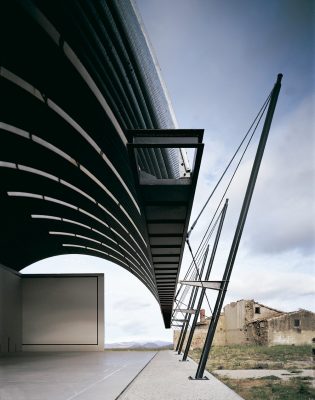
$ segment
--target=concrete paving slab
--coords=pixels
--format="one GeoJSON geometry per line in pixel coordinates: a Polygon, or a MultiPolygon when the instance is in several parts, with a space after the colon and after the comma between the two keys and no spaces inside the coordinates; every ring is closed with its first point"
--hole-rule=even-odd
{"type": "Polygon", "coordinates": [[[208,372],[205,373],[209,380],[189,380],[189,376],[194,376],[198,365],[191,359],[187,362],[180,362],[181,356],[176,355],[173,351],[160,351],[141,372],[138,376],[118,398],[120,400],[241,400],[242,398],[208,372]]]}
{"type": "Polygon", "coordinates": [[[34,353],[13,353],[0,357],[0,400],[114,400],[139,373],[157,352],[147,351],[106,351],[104,352],[64,352],[34,353]]]}
{"type": "Polygon", "coordinates": [[[288,380],[295,377],[309,377],[315,380],[315,371],[310,369],[299,370],[296,372],[291,372],[287,370],[282,369],[278,370],[264,369],[249,369],[245,370],[220,370],[212,371],[216,374],[220,376],[224,376],[233,379],[240,379],[261,378],[272,375],[284,380],[288,380]]]}

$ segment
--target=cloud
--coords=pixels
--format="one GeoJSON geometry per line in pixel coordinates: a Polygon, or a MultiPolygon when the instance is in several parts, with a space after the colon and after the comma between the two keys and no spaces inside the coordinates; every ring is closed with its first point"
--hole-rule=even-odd
{"type": "MultiPolygon", "coordinates": [[[[280,119],[276,113],[269,137],[236,261],[225,303],[242,298],[253,298],[268,305],[288,311],[301,307],[314,310],[314,246],[314,224],[315,218],[314,199],[315,169],[314,139],[312,135],[314,131],[314,96],[308,96],[303,99],[293,112],[282,113],[280,119]]],[[[212,273],[212,279],[221,279],[230,248],[250,172],[258,138],[257,137],[239,170],[229,192],[230,204],[212,273]]],[[[215,160],[210,161],[209,156],[205,159],[200,173],[192,222],[209,195],[225,165],[219,159],[225,153],[222,144],[213,142],[211,147],[206,142],[205,155],[210,154],[212,149],[218,156],[215,160]],[[216,174],[209,174],[208,171],[216,171],[216,174]]],[[[190,238],[194,251],[198,246],[200,241],[220,196],[218,193],[210,203],[190,238]]],[[[192,260],[186,249],[184,260],[184,273],[192,260]]],[[[212,298],[212,307],[216,299],[212,298]]],[[[207,302],[203,306],[208,309],[207,302]]]]}
{"type": "Polygon", "coordinates": [[[143,312],[143,310],[150,307],[150,303],[148,302],[144,302],[144,300],[142,296],[139,298],[135,298],[132,296],[127,297],[127,296],[122,300],[115,301],[114,300],[113,305],[114,308],[119,310],[124,309],[124,311],[128,311],[133,310],[138,308],[139,312],[143,312]]]}
{"type": "Polygon", "coordinates": [[[275,253],[295,249],[307,253],[314,251],[315,239],[315,206],[314,202],[315,188],[315,146],[313,134],[314,130],[314,97],[307,97],[293,113],[287,115],[272,128],[266,154],[258,180],[253,207],[255,218],[251,218],[249,225],[250,234],[246,236],[247,244],[255,252],[270,252],[275,253]]]}
{"type": "MultiPolygon", "coordinates": [[[[314,259],[310,256],[301,257],[298,251],[292,250],[277,254],[250,254],[243,248],[238,254],[235,263],[225,301],[225,304],[241,299],[254,299],[259,302],[284,311],[292,311],[300,308],[304,308],[315,312],[315,296],[314,259]]],[[[223,262],[212,277],[215,280],[215,274],[222,273],[224,265],[223,262]]],[[[209,309],[205,301],[204,305],[209,315],[209,309]]],[[[221,257],[225,260],[225,256],[220,255],[219,262],[221,257]]],[[[213,306],[215,298],[212,298],[212,306],[213,306]]]]}

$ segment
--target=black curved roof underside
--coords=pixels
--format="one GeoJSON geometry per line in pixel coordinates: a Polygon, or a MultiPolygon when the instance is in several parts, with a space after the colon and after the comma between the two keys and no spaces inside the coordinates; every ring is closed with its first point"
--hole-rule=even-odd
{"type": "MultiPolygon", "coordinates": [[[[127,149],[126,130],[174,128],[172,112],[151,54],[131,3],[127,1],[52,0],[48,1],[1,1],[0,20],[1,29],[0,104],[0,263],[19,271],[33,262],[55,255],[74,253],[94,255],[115,262],[135,275],[146,285],[160,303],[166,326],[169,325],[178,270],[172,276],[173,286],[168,289],[167,300],[161,301],[161,297],[165,296],[165,289],[159,291],[153,264],[145,211],[138,192],[127,149]]],[[[143,149],[140,169],[159,178],[177,178],[180,152],[176,150],[158,149],[143,149]]]]}

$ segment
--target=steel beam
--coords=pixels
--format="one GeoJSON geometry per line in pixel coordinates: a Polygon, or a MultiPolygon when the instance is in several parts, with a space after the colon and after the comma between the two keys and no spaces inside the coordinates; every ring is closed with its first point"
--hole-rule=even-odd
{"type": "MultiPolygon", "coordinates": [[[[221,234],[224,221],[228,205],[228,200],[226,200],[224,207],[223,207],[220,220],[215,239],[211,255],[205,277],[205,281],[209,279],[212,268],[216,253],[221,234]]],[[[204,287],[201,292],[196,309],[194,319],[190,330],[189,335],[186,346],[183,356],[182,361],[186,361],[191,344],[195,329],[204,297],[206,292],[206,288],[204,287]]]]}
{"type": "Polygon", "coordinates": [[[174,312],[180,312],[184,314],[195,314],[196,312],[196,310],[190,309],[175,309],[174,312]]]}
{"type": "Polygon", "coordinates": [[[223,304],[228,284],[232,271],[237,253],[242,234],[246,220],[254,189],[269,133],[272,120],[281,86],[282,74],[278,74],[277,80],[273,89],[268,109],[257,150],[251,173],[248,184],[243,203],[238,222],[226,266],[223,278],[224,285],[223,290],[219,291],[208,332],[195,377],[195,379],[203,379],[204,371],[211,347],[217,324],[223,304]]]}
{"type": "Polygon", "coordinates": [[[208,289],[221,290],[223,283],[223,281],[213,281],[204,280],[200,281],[180,281],[181,284],[196,287],[200,287],[208,289]]]}
{"type": "MultiPolygon", "coordinates": [[[[188,319],[188,315],[185,315],[185,320],[182,325],[181,331],[179,337],[176,347],[175,351],[178,352],[178,350],[180,346],[182,339],[186,323],[188,319]]],[[[188,304],[188,308],[191,308],[191,304],[192,298],[194,294],[195,288],[193,288],[192,291],[188,304]]]]}
{"type": "MultiPolygon", "coordinates": [[[[185,318],[186,318],[186,323],[184,323],[183,329],[183,333],[178,348],[178,354],[180,354],[181,353],[184,342],[187,332],[189,324],[191,318],[191,314],[187,314],[185,318]]],[[[198,287],[194,287],[192,293],[191,301],[188,308],[192,308],[194,307],[198,292],[199,288],[198,287]]],[[[197,269],[200,279],[202,279],[203,272],[205,264],[207,259],[209,248],[209,246],[207,246],[204,256],[202,266],[200,270],[200,273],[197,269]]],[[[197,265],[194,266],[197,268],[197,265]]]]}

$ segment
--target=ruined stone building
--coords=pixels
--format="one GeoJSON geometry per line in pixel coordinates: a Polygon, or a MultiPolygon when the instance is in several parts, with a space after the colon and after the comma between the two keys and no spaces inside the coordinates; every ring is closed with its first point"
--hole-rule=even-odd
{"type": "MultiPolygon", "coordinates": [[[[315,313],[301,309],[297,311],[289,312],[283,312],[251,300],[241,300],[231,303],[225,306],[219,319],[213,344],[219,346],[237,344],[250,344],[267,345],[290,344],[300,345],[303,344],[311,344],[313,336],[315,338],[315,313]]],[[[211,318],[206,318],[203,310],[200,311],[200,321],[197,325],[192,343],[192,349],[197,348],[202,348],[205,340],[211,318]]],[[[177,343],[180,330],[174,331],[174,343],[177,343]]]]}
{"type": "Polygon", "coordinates": [[[302,345],[303,344],[311,344],[312,340],[315,336],[315,313],[306,310],[300,309],[300,310],[287,313],[283,313],[277,316],[261,318],[249,322],[246,326],[246,338],[250,343],[254,343],[267,345],[288,344],[302,345]]]}

